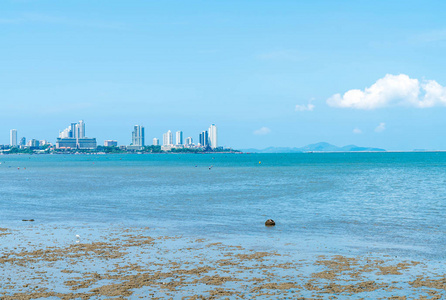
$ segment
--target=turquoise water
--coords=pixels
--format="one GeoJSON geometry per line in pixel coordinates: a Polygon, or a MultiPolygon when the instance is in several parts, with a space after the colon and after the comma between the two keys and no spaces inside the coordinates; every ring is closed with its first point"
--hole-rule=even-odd
{"type": "Polygon", "coordinates": [[[147,226],[165,235],[179,235],[256,244],[268,236],[268,247],[279,247],[290,242],[302,253],[322,252],[337,254],[357,254],[376,252],[407,258],[442,260],[445,256],[443,248],[446,242],[446,153],[310,153],[306,154],[197,154],[123,155],[0,155],[0,227],[17,228],[29,225],[21,219],[36,219],[34,224],[75,226],[86,225],[104,226],[121,224],[125,226],[147,226]],[[275,219],[277,226],[267,229],[263,224],[267,218],[275,219]],[[271,238],[278,243],[271,246],[271,238]]]}

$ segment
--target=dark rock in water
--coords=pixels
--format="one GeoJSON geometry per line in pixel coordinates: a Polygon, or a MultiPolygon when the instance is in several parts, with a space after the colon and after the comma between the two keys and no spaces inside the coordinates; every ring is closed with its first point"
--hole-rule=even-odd
{"type": "Polygon", "coordinates": [[[275,222],[271,219],[269,219],[265,222],[265,226],[275,226],[275,222]]]}

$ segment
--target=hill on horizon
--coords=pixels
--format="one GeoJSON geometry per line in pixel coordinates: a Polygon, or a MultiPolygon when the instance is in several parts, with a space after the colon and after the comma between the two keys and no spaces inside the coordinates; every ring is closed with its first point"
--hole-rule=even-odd
{"type": "Polygon", "coordinates": [[[369,147],[362,147],[354,145],[348,145],[341,147],[336,146],[325,142],[318,142],[320,143],[310,144],[306,146],[298,148],[299,147],[270,147],[263,149],[256,149],[252,148],[246,149],[241,149],[242,152],[269,153],[293,153],[316,152],[381,152],[386,151],[385,149],[369,147]]]}

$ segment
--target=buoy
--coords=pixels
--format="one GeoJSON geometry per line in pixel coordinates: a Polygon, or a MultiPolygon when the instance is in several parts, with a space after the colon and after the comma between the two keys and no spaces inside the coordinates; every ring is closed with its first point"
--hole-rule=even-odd
{"type": "Polygon", "coordinates": [[[261,164],[261,161],[259,161],[259,164],[261,164]]]}

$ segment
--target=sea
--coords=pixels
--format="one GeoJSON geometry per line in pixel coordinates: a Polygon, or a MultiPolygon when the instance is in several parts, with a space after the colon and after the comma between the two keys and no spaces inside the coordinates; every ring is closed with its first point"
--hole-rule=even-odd
{"type": "Polygon", "coordinates": [[[152,228],[156,234],[197,238],[249,246],[260,249],[278,249],[293,244],[297,253],[312,255],[319,254],[361,255],[368,253],[381,253],[401,258],[440,261],[445,259],[446,229],[446,153],[439,152],[419,153],[303,153],[281,154],[150,154],[76,155],[0,155],[0,227],[19,229],[30,225],[22,220],[32,219],[41,226],[87,226],[91,228],[113,226],[152,228]],[[267,219],[274,219],[276,226],[267,228],[264,224],[267,219]]]}

